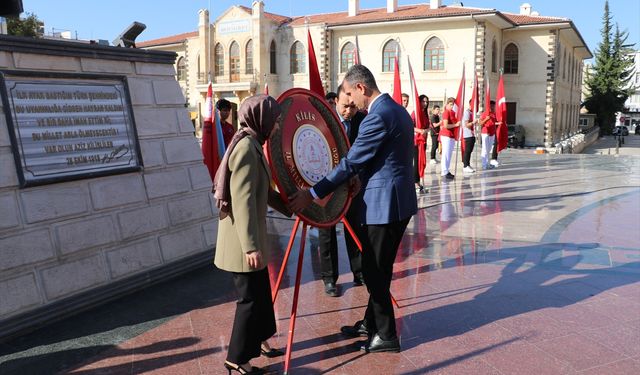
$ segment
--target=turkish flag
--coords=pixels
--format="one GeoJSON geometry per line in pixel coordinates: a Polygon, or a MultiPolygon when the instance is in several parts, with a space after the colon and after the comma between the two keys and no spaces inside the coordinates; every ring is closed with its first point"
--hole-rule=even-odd
{"type": "MultiPolygon", "coordinates": [[[[426,129],[427,125],[424,122],[424,115],[422,105],[420,101],[417,88],[409,58],[407,56],[410,79],[410,83],[412,90],[414,99],[415,115],[415,127],[421,129],[426,129]]],[[[424,171],[426,167],[426,152],[425,148],[426,140],[424,136],[416,137],[416,144],[418,148],[418,173],[420,178],[424,177],[424,171]]]]}
{"type": "Polygon", "coordinates": [[[507,120],[507,108],[504,87],[503,75],[501,73],[500,77],[496,97],[496,117],[497,121],[502,123],[496,128],[497,148],[498,152],[506,148],[508,143],[508,131],[506,122],[507,120]]]}
{"type": "Polygon", "coordinates": [[[325,94],[318,68],[317,61],[313,44],[311,36],[308,29],[308,45],[309,53],[308,51],[309,75],[309,84],[310,90],[316,93],[324,98],[325,94]]]}
{"type": "Polygon", "coordinates": [[[393,92],[392,97],[398,104],[402,105],[402,95],[401,82],[399,70],[398,51],[396,49],[396,55],[394,58],[394,73],[393,92]]]}
{"type": "Polygon", "coordinates": [[[202,146],[203,160],[208,169],[212,183],[214,180],[215,174],[222,158],[221,157],[218,148],[217,132],[213,130],[214,114],[212,96],[212,84],[209,83],[205,105],[204,119],[202,141],[202,146]]]}

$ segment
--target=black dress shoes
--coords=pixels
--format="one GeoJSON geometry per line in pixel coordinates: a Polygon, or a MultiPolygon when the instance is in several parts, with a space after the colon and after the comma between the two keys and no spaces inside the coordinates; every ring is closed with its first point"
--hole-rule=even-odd
{"type": "Polygon", "coordinates": [[[356,275],[354,276],[353,285],[357,287],[359,286],[363,286],[364,284],[364,279],[362,275],[356,275]]]}
{"type": "Polygon", "coordinates": [[[341,332],[345,335],[352,337],[358,337],[362,336],[367,337],[370,333],[363,320],[361,320],[356,322],[353,326],[345,326],[341,327],[341,332]]]}
{"type": "Polygon", "coordinates": [[[368,344],[361,346],[361,350],[368,352],[366,353],[389,352],[400,352],[400,346],[399,341],[397,337],[393,339],[389,340],[382,340],[378,334],[375,334],[371,339],[368,344]]]}
{"type": "Polygon", "coordinates": [[[330,296],[333,297],[338,297],[339,295],[337,287],[335,283],[333,282],[326,282],[325,285],[325,293],[330,296]]]}

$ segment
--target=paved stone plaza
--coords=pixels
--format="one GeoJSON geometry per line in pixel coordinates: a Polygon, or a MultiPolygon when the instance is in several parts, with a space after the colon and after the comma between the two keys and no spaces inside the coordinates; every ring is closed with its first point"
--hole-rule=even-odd
{"type": "MultiPolygon", "coordinates": [[[[430,191],[419,198],[420,210],[410,223],[397,258],[392,292],[402,307],[395,311],[403,350],[400,354],[365,354],[357,350],[357,340],[339,335],[340,325],[352,324],[362,317],[367,299],[366,288],[352,286],[343,242],[340,238],[341,298],[326,297],[319,275],[316,230],[311,230],[304,262],[291,374],[609,374],[640,374],[640,160],[639,156],[573,155],[535,155],[519,150],[508,150],[501,155],[502,167],[463,178],[460,167],[455,182],[441,182],[432,169],[425,179],[430,191]]],[[[222,374],[234,309],[234,294],[229,277],[211,266],[0,346],[0,373],[140,374],[222,374]]],[[[276,306],[278,333],[271,345],[282,348],[286,343],[297,258],[297,241],[276,306]]],[[[279,257],[270,266],[272,278],[276,277],[293,221],[270,216],[271,239],[279,257]]],[[[283,357],[268,360],[262,357],[252,363],[282,373],[283,357]]]]}

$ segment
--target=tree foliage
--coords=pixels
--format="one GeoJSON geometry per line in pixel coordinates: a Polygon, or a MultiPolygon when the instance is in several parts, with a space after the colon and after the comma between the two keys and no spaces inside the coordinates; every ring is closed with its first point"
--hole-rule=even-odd
{"type": "Polygon", "coordinates": [[[6,19],[7,23],[7,32],[9,35],[31,37],[38,37],[38,29],[41,23],[41,22],[34,13],[28,13],[26,18],[13,17],[6,19]]]}
{"type": "Polygon", "coordinates": [[[616,23],[615,32],[612,31],[612,16],[610,15],[608,1],[605,1],[603,20],[603,26],[601,30],[602,39],[596,52],[595,61],[592,71],[587,73],[585,83],[589,93],[585,102],[586,109],[597,116],[597,121],[602,133],[608,134],[614,129],[616,112],[623,111],[625,102],[633,90],[631,83],[634,65],[633,58],[630,54],[634,45],[626,43],[628,32],[620,30],[616,23]]]}

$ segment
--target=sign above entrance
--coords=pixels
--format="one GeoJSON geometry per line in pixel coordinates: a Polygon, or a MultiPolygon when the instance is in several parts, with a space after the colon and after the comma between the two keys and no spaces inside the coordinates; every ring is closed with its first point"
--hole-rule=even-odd
{"type": "Polygon", "coordinates": [[[216,27],[216,34],[221,35],[225,35],[239,33],[246,33],[251,32],[251,19],[244,19],[242,20],[224,21],[217,24],[216,27]]]}
{"type": "MultiPolygon", "coordinates": [[[[326,176],[348,152],[348,140],[335,111],[322,97],[306,89],[296,88],[287,91],[278,98],[282,111],[280,126],[267,143],[266,148],[273,176],[284,200],[300,188],[309,188],[326,176]]],[[[330,227],[341,219],[348,208],[351,200],[349,193],[348,184],[344,184],[332,194],[322,200],[318,200],[298,215],[306,224],[316,227],[330,227]]]]}

